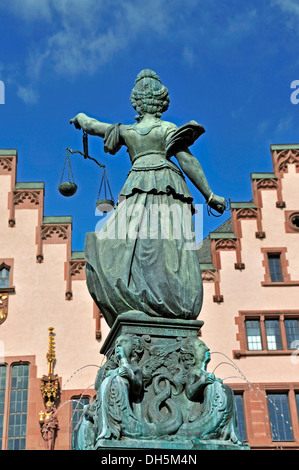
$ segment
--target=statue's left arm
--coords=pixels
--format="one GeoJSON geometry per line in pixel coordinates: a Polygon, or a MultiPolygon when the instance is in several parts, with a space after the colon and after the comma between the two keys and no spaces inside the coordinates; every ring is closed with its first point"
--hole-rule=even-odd
{"type": "Polygon", "coordinates": [[[199,162],[191,153],[187,147],[185,150],[181,150],[175,153],[175,157],[176,157],[181,168],[186,175],[195,186],[202,194],[205,198],[210,207],[211,207],[220,213],[224,211],[226,206],[224,198],[214,194],[211,189],[201,166],[199,162]]]}
{"type": "Polygon", "coordinates": [[[202,194],[205,198],[208,205],[219,213],[223,213],[226,207],[225,199],[214,194],[211,189],[199,161],[193,156],[189,149],[196,139],[204,133],[205,129],[195,121],[192,121],[178,128],[174,125],[169,123],[166,136],[166,154],[168,157],[175,156],[181,168],[186,175],[195,186],[202,194]]]}

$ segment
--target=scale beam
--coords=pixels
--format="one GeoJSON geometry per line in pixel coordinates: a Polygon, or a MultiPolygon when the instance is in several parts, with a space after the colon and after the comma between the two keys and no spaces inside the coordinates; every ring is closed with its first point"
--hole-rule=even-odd
{"type": "Polygon", "coordinates": [[[87,158],[94,161],[99,167],[104,168],[105,168],[105,165],[104,165],[100,163],[95,159],[94,158],[89,156],[90,155],[85,155],[84,153],[80,151],[76,151],[71,149],[67,147],[67,149],[66,150],[70,152],[72,154],[78,153],[82,155],[85,159],[87,158]]]}

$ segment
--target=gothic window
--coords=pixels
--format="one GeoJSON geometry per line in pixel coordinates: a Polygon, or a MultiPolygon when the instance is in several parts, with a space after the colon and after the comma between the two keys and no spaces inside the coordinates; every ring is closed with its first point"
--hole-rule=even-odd
{"type": "Polygon", "coordinates": [[[0,365],[0,450],[2,450],[3,430],[4,417],[5,403],[6,380],[7,369],[8,368],[4,365],[0,365]]]}
{"type": "Polygon", "coordinates": [[[247,441],[246,425],[245,418],[244,408],[243,399],[243,394],[239,393],[235,393],[234,395],[237,414],[237,428],[238,434],[240,438],[243,442],[247,441]]]}
{"type": "Polygon", "coordinates": [[[74,430],[79,422],[81,418],[83,413],[83,409],[85,405],[89,404],[90,400],[89,397],[85,397],[79,396],[81,397],[73,397],[72,400],[72,432],[74,432],[74,430]]]}
{"type": "Polygon", "coordinates": [[[293,441],[293,436],[289,404],[288,393],[267,393],[268,409],[271,427],[272,441],[293,441]]]}
{"type": "Polygon", "coordinates": [[[0,268],[0,288],[8,288],[10,285],[10,271],[8,267],[2,265],[0,268]]]}
{"type": "Polygon", "coordinates": [[[10,398],[9,422],[8,433],[8,450],[25,450],[26,446],[27,411],[28,399],[29,366],[30,365],[17,364],[12,367],[10,398]]]}
{"type": "Polygon", "coordinates": [[[13,267],[14,259],[0,259],[0,325],[7,319],[8,311],[9,295],[15,293],[15,288],[13,285],[13,267]]]}

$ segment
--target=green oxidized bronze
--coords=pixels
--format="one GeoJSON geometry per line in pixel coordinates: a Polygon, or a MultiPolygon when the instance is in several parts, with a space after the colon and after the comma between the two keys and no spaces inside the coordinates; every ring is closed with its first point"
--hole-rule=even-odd
{"type": "Polygon", "coordinates": [[[118,447],[119,443],[135,449],[141,446],[151,447],[153,440],[158,448],[244,448],[236,432],[236,418],[232,390],[207,371],[208,347],[196,336],[203,323],[197,320],[201,310],[203,293],[200,267],[196,249],[192,215],[194,211],[193,199],[184,178],[184,173],[202,194],[207,204],[221,214],[225,209],[225,200],[212,192],[199,162],[188,149],[205,131],[195,120],[179,127],[160,118],[169,105],[168,91],[155,72],[146,69],[138,73],[130,99],[138,115],[135,123],[126,125],[102,123],[81,113],[71,119],[71,123],[88,134],[103,138],[105,152],[115,155],[123,146],[127,148],[132,164],[128,177],[120,193],[117,206],[100,232],[87,233],[85,247],[87,287],[111,329],[101,352],[107,355],[107,363],[100,368],[95,385],[97,393],[96,401],[86,407],[82,420],[73,436],[73,446],[78,449],[98,449],[118,447]]]}
{"type": "Polygon", "coordinates": [[[202,283],[198,257],[195,249],[185,249],[186,244],[192,242],[193,223],[192,218],[192,197],[183,175],[183,171],[203,195],[209,205],[221,213],[225,208],[225,198],[214,195],[209,186],[199,162],[191,153],[188,148],[204,131],[203,127],[193,120],[179,129],[175,124],[161,120],[162,113],[168,108],[169,98],[167,89],[153,71],[145,69],[137,77],[131,95],[131,101],[138,114],[137,123],[128,125],[102,123],[81,113],[71,120],[77,128],[81,128],[90,135],[94,135],[104,138],[104,150],[113,155],[123,146],[127,147],[132,163],[132,168],[120,193],[117,208],[101,232],[87,234],[85,248],[87,285],[90,293],[104,316],[109,326],[113,325],[117,315],[130,310],[137,310],[152,316],[175,318],[194,319],[198,317],[202,304],[202,283]],[[162,222],[156,222],[158,212],[162,213],[162,222]],[[172,155],[177,159],[179,166],[171,160],[172,155]],[[181,229],[183,234],[173,233],[181,229]],[[159,233],[168,230],[170,234],[159,233]]]}

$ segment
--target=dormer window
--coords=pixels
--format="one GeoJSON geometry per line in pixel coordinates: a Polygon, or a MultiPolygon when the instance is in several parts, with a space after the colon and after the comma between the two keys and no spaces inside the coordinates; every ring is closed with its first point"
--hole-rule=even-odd
{"type": "Polygon", "coordinates": [[[9,294],[15,294],[15,288],[13,285],[13,268],[14,260],[7,258],[5,259],[0,259],[0,325],[6,320],[8,313],[9,294]]]}
{"type": "Polygon", "coordinates": [[[10,269],[8,266],[4,265],[0,266],[0,288],[6,288],[10,287],[10,269]]]}

